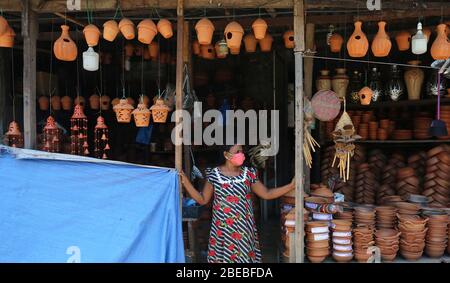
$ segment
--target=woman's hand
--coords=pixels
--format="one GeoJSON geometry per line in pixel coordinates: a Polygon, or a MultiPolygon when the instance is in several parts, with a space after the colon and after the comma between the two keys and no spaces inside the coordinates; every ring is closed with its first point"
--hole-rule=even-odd
{"type": "Polygon", "coordinates": [[[180,171],[178,174],[180,178],[181,184],[185,186],[186,185],[190,183],[190,182],[189,178],[185,175],[184,171],[180,171]]]}
{"type": "Polygon", "coordinates": [[[290,184],[290,185],[292,189],[293,190],[294,190],[296,186],[295,185],[295,175],[292,179],[291,183],[290,184]]]}

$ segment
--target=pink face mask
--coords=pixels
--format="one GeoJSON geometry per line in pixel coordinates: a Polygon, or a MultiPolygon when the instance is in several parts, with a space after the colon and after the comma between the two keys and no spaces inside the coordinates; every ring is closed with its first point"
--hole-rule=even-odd
{"type": "Polygon", "coordinates": [[[236,166],[240,166],[244,163],[245,159],[245,157],[244,153],[240,152],[241,153],[232,154],[234,155],[230,158],[229,159],[232,164],[236,166]]]}

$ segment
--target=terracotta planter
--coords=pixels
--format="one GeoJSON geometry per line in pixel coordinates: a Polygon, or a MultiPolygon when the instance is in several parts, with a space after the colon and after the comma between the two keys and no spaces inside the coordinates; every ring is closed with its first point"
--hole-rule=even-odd
{"type": "Polygon", "coordinates": [[[248,34],[244,37],[243,42],[244,40],[245,51],[248,53],[252,53],[256,52],[257,45],[258,41],[256,39],[253,34],[248,34]]]}
{"type": "Polygon", "coordinates": [[[68,96],[64,96],[61,98],[61,102],[63,110],[67,111],[71,110],[72,104],[72,98],[68,96]]]}
{"type": "Polygon", "coordinates": [[[221,59],[226,58],[226,57],[228,54],[228,48],[225,40],[221,40],[217,42],[216,41],[215,48],[216,57],[221,59]]]}
{"type": "Polygon", "coordinates": [[[100,99],[99,95],[95,94],[94,94],[89,97],[89,104],[90,108],[94,110],[98,110],[100,107],[100,99]]]}
{"type": "Polygon", "coordinates": [[[235,21],[233,21],[228,24],[225,28],[224,34],[229,48],[240,48],[242,39],[244,32],[244,31],[241,25],[235,21]]]}
{"type": "Polygon", "coordinates": [[[268,25],[267,25],[266,21],[261,18],[258,18],[253,22],[252,27],[255,38],[259,40],[259,39],[263,39],[265,37],[268,25]]]}
{"type": "MultiPolygon", "coordinates": [[[[420,98],[422,87],[424,80],[424,72],[420,68],[414,67],[409,67],[404,73],[404,78],[407,89],[408,95],[408,99],[411,100],[419,100],[420,98]]],[[[419,65],[420,61],[417,60],[408,62],[408,64],[413,65],[419,65]]]]}
{"type": "Polygon", "coordinates": [[[157,24],[157,29],[160,34],[166,39],[168,39],[172,37],[173,36],[173,32],[172,25],[170,21],[166,19],[160,19],[157,24]]]}
{"type": "Polygon", "coordinates": [[[149,52],[150,58],[158,58],[159,50],[160,50],[159,48],[159,44],[157,42],[153,42],[148,46],[148,50],[149,52]]]}
{"type": "Polygon", "coordinates": [[[7,32],[9,25],[6,19],[2,16],[0,16],[0,36],[4,34],[6,32],[7,32]]]}
{"type": "Polygon", "coordinates": [[[127,99],[120,99],[119,103],[115,105],[114,104],[113,110],[115,111],[117,120],[120,123],[130,123],[131,119],[131,115],[134,108],[132,105],[130,105],[127,99]]]}
{"type": "Polygon", "coordinates": [[[259,43],[261,52],[270,52],[272,48],[273,38],[270,34],[266,34],[266,35],[263,39],[259,40],[259,43]]]}
{"type": "Polygon", "coordinates": [[[381,20],[378,24],[379,29],[377,34],[372,42],[371,48],[373,53],[375,57],[384,57],[388,55],[391,49],[392,44],[391,43],[389,36],[386,32],[385,30],[386,22],[382,21],[381,20]]]}
{"type": "Polygon", "coordinates": [[[135,28],[134,23],[130,20],[126,18],[123,18],[119,23],[119,29],[124,37],[128,40],[131,40],[135,38],[135,28]]]}
{"type": "Polygon", "coordinates": [[[94,24],[89,24],[83,29],[83,33],[87,44],[89,47],[93,47],[97,45],[98,45],[98,43],[100,35],[100,31],[97,26],[93,25],[94,24]]]}
{"type": "Polygon", "coordinates": [[[369,44],[366,36],[362,30],[362,21],[358,21],[354,23],[355,29],[353,33],[347,43],[347,48],[348,52],[351,57],[364,57],[366,54],[368,50],[369,44]]]}
{"type": "Polygon", "coordinates": [[[346,74],[346,69],[342,68],[337,68],[336,70],[336,74],[332,79],[332,88],[333,90],[339,98],[343,98],[346,96],[348,84],[349,84],[349,78],[346,74]]]}
{"type": "Polygon", "coordinates": [[[446,34],[446,25],[444,24],[439,24],[437,27],[437,36],[431,47],[431,56],[436,60],[446,60],[450,55],[450,43],[446,34]]]}
{"type": "Polygon", "coordinates": [[[116,21],[114,20],[109,20],[103,24],[103,38],[108,41],[111,42],[113,42],[117,36],[120,30],[119,31],[119,27],[116,21]]]}
{"type": "Polygon", "coordinates": [[[133,113],[134,120],[137,127],[148,127],[150,120],[150,118],[151,112],[143,102],[143,101],[139,104],[138,104],[137,108],[133,110],[132,115],[133,113]]]}
{"type": "Polygon", "coordinates": [[[155,103],[150,109],[150,110],[152,113],[153,121],[156,123],[165,123],[167,119],[169,108],[168,106],[164,104],[164,100],[162,99],[157,99],[155,103]]]}
{"type": "Polygon", "coordinates": [[[317,91],[324,90],[331,90],[331,79],[329,75],[330,71],[328,70],[321,70],[318,78],[316,81],[316,89],[317,91]]]}
{"type": "Polygon", "coordinates": [[[7,30],[0,37],[0,47],[11,48],[14,46],[14,42],[16,34],[12,28],[8,26],[7,30]]]}
{"type": "Polygon", "coordinates": [[[329,40],[330,44],[330,48],[331,52],[336,53],[340,52],[342,47],[342,45],[344,41],[343,37],[339,34],[335,33],[333,33],[329,40]]]}
{"type": "Polygon", "coordinates": [[[373,92],[372,91],[369,87],[363,87],[358,93],[359,98],[360,96],[360,101],[361,105],[370,105],[373,92]]]}
{"type": "Polygon", "coordinates": [[[42,96],[38,98],[39,109],[42,111],[46,111],[50,108],[49,107],[50,102],[48,97],[46,96],[42,96]]]}
{"type": "Polygon", "coordinates": [[[78,52],[76,44],[72,40],[69,35],[69,26],[65,25],[61,25],[62,33],[60,37],[55,41],[53,49],[56,58],[62,61],[73,61],[76,59],[78,52]]]}
{"type": "Polygon", "coordinates": [[[146,44],[150,44],[156,35],[158,31],[156,26],[154,22],[150,19],[144,19],[139,23],[137,27],[138,31],[138,39],[141,43],[146,44]]]}
{"type": "Polygon", "coordinates": [[[197,34],[197,38],[200,45],[207,45],[211,44],[213,33],[215,29],[214,26],[210,20],[206,18],[202,18],[196,23],[195,28],[197,34]]]}
{"type": "Polygon", "coordinates": [[[109,109],[110,99],[110,97],[105,95],[103,95],[100,97],[100,101],[101,109],[106,111],[107,110],[109,109]]]}
{"type": "Polygon", "coordinates": [[[289,49],[293,49],[295,46],[294,34],[293,30],[288,30],[283,34],[283,38],[285,47],[289,49]]]}
{"type": "Polygon", "coordinates": [[[198,41],[199,40],[194,40],[194,42],[192,44],[192,50],[193,54],[198,55],[200,55],[200,45],[198,41]]]}
{"type": "Polygon", "coordinates": [[[60,96],[59,96],[56,95],[51,97],[51,101],[50,101],[52,109],[56,111],[59,111],[61,108],[61,100],[60,96]]]}
{"type": "Polygon", "coordinates": [[[411,39],[411,35],[410,33],[406,31],[401,31],[403,32],[398,33],[395,38],[398,48],[401,51],[405,51],[409,49],[410,47],[411,39]]]}

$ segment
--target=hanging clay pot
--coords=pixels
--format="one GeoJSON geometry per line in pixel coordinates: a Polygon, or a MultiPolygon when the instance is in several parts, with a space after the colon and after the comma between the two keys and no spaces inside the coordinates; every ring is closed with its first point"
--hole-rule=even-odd
{"type": "Polygon", "coordinates": [[[109,110],[110,97],[105,95],[102,95],[100,98],[100,104],[101,110],[105,111],[108,110],[109,110]]]}
{"type": "Polygon", "coordinates": [[[316,89],[317,91],[324,90],[331,90],[331,79],[329,75],[330,71],[328,70],[321,70],[318,78],[316,81],[316,89]]]}
{"type": "Polygon", "coordinates": [[[214,30],[215,30],[214,26],[210,20],[206,18],[202,18],[196,23],[195,28],[197,34],[197,38],[200,45],[206,45],[211,44],[212,39],[214,30]]]}
{"type": "Polygon", "coordinates": [[[337,67],[335,76],[333,76],[332,81],[332,88],[333,90],[339,98],[343,98],[346,96],[348,84],[349,84],[349,78],[346,74],[346,69],[344,68],[338,68],[337,67]]]}
{"type": "Polygon", "coordinates": [[[144,19],[139,23],[137,27],[138,31],[138,39],[141,43],[146,44],[150,44],[156,35],[158,31],[156,26],[154,22],[150,19],[144,19]]]}
{"type": "Polygon", "coordinates": [[[113,42],[119,32],[119,27],[116,21],[114,20],[109,20],[103,24],[103,38],[108,41],[111,42],[113,42]]]}
{"type": "Polygon", "coordinates": [[[351,57],[364,57],[366,54],[368,50],[369,44],[366,36],[362,30],[362,23],[361,21],[357,21],[354,23],[355,29],[353,33],[347,43],[347,48],[348,52],[351,57]]]}
{"type": "Polygon", "coordinates": [[[198,41],[199,40],[194,40],[192,44],[192,50],[193,54],[198,55],[200,55],[200,45],[198,41]]]}
{"type": "Polygon", "coordinates": [[[151,112],[143,102],[140,102],[142,103],[138,104],[137,108],[133,110],[132,115],[133,113],[135,123],[137,127],[148,127],[149,125],[151,112]]]}
{"type": "Polygon", "coordinates": [[[228,54],[228,48],[225,40],[221,40],[217,42],[216,41],[215,48],[216,57],[220,59],[226,58],[226,57],[228,54]]]}
{"type": "MultiPolygon", "coordinates": [[[[407,89],[408,95],[408,99],[411,100],[419,100],[420,98],[422,87],[424,80],[424,71],[417,67],[408,67],[406,71],[404,73],[404,78],[407,89]]],[[[416,60],[412,61],[409,61],[408,64],[410,65],[414,65],[416,66],[420,64],[420,61],[416,60]]]]}
{"type": "Polygon", "coordinates": [[[375,57],[384,57],[388,55],[391,49],[392,44],[388,35],[385,30],[386,22],[382,21],[381,20],[378,24],[379,29],[373,41],[372,42],[371,49],[375,57]]]}
{"type": "Polygon", "coordinates": [[[74,101],[74,105],[78,105],[84,110],[86,102],[85,98],[82,96],[77,96],[74,101]]]}
{"type": "Polygon", "coordinates": [[[252,27],[255,38],[259,40],[264,38],[265,37],[268,25],[267,25],[266,21],[261,18],[258,18],[253,22],[252,27]]]}
{"type": "Polygon", "coordinates": [[[155,104],[151,106],[150,110],[152,113],[153,121],[156,123],[165,123],[167,119],[169,108],[168,106],[164,104],[164,100],[160,98],[158,98],[155,103],[155,104]]]}
{"type": "Polygon", "coordinates": [[[125,53],[126,57],[132,57],[134,53],[134,47],[131,43],[127,43],[124,48],[125,49],[125,53]]]}
{"type": "Polygon", "coordinates": [[[446,34],[446,25],[444,24],[439,24],[437,27],[437,36],[431,47],[431,56],[436,60],[445,60],[449,58],[450,54],[450,43],[446,34]]]}
{"type": "Polygon", "coordinates": [[[361,105],[369,105],[371,102],[372,94],[372,90],[368,87],[364,87],[358,92],[359,98],[360,96],[360,101],[361,105]]]}
{"type": "Polygon", "coordinates": [[[8,26],[7,30],[4,34],[0,36],[0,47],[11,48],[14,46],[14,40],[16,35],[14,31],[11,27],[8,26]]]}
{"type": "Polygon", "coordinates": [[[7,32],[9,25],[6,19],[2,16],[0,16],[0,36],[4,34],[6,32],[7,32]]]}
{"type": "Polygon", "coordinates": [[[130,20],[126,18],[123,18],[119,23],[119,29],[124,37],[128,40],[131,40],[135,38],[135,30],[134,23],[130,20]]]}
{"type": "Polygon", "coordinates": [[[405,51],[409,49],[410,47],[411,38],[411,34],[410,33],[406,31],[402,31],[397,34],[395,38],[399,51],[405,51]]]}
{"type": "Polygon", "coordinates": [[[233,55],[239,55],[240,53],[240,47],[236,47],[238,48],[230,48],[230,54],[233,55]]]}
{"type": "Polygon", "coordinates": [[[339,34],[335,33],[333,33],[329,40],[330,44],[330,48],[331,52],[336,53],[340,52],[342,47],[342,45],[344,41],[343,37],[339,34]]]}
{"type": "Polygon", "coordinates": [[[83,33],[88,46],[91,47],[98,45],[98,43],[100,35],[100,31],[97,26],[93,25],[94,24],[89,24],[83,29],[83,33]]]}
{"type": "Polygon", "coordinates": [[[88,71],[97,71],[99,68],[99,54],[95,52],[93,48],[91,47],[89,47],[87,51],[83,52],[83,69],[87,70],[88,71]]]}
{"type": "Polygon", "coordinates": [[[99,95],[95,94],[94,94],[89,97],[89,105],[92,110],[98,110],[100,107],[100,99],[99,95]]]}
{"type": "Polygon", "coordinates": [[[70,37],[69,34],[69,26],[65,25],[62,25],[61,28],[62,29],[62,33],[60,37],[55,41],[53,49],[56,58],[63,61],[73,61],[76,59],[77,55],[77,47],[76,45],[70,37]]]}
{"type": "Polygon", "coordinates": [[[201,57],[205,59],[211,60],[215,58],[215,51],[213,46],[211,45],[201,45],[201,57]]]}
{"type": "Polygon", "coordinates": [[[228,24],[225,28],[224,34],[229,48],[240,48],[242,39],[244,32],[242,26],[238,23],[234,21],[228,24]]]}
{"type": "Polygon", "coordinates": [[[151,58],[158,58],[159,50],[159,44],[156,42],[152,42],[149,46],[149,53],[151,58]]]}
{"type": "Polygon", "coordinates": [[[114,106],[118,104],[119,104],[120,100],[119,98],[115,98],[111,101],[111,105],[114,106]]]}
{"type": "Polygon", "coordinates": [[[47,111],[49,108],[49,98],[46,96],[42,96],[38,98],[39,109],[42,111],[47,111]]]}
{"type": "Polygon", "coordinates": [[[131,119],[131,114],[134,108],[133,106],[129,104],[127,99],[120,99],[119,103],[114,106],[113,109],[115,111],[117,120],[120,123],[130,123],[131,119]]]}
{"type": "Polygon", "coordinates": [[[294,32],[293,30],[288,30],[283,34],[283,38],[285,47],[289,49],[293,49],[295,47],[294,32]]]}
{"type": "Polygon", "coordinates": [[[261,52],[270,52],[272,48],[273,38],[270,34],[266,33],[266,36],[262,39],[259,40],[259,44],[261,52]]]}
{"type": "Polygon", "coordinates": [[[166,19],[160,19],[157,24],[157,29],[160,34],[166,39],[168,39],[172,37],[173,35],[172,25],[170,21],[166,19]]]}
{"type": "Polygon", "coordinates": [[[59,96],[56,95],[51,97],[51,101],[50,101],[52,109],[55,111],[59,111],[61,108],[61,100],[60,96],[59,96]]]}
{"type": "Polygon", "coordinates": [[[63,96],[61,99],[62,108],[67,111],[71,110],[72,104],[72,98],[68,96],[63,96]]]}
{"type": "Polygon", "coordinates": [[[243,42],[244,40],[245,51],[248,53],[252,53],[256,52],[257,45],[258,41],[257,40],[253,34],[248,34],[244,37],[243,42]]]}

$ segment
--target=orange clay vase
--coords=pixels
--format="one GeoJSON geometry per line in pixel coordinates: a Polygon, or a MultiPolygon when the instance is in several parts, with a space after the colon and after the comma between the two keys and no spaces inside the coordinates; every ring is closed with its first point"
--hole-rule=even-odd
{"type": "Polygon", "coordinates": [[[253,34],[248,34],[244,37],[243,42],[244,40],[245,51],[248,53],[252,53],[256,52],[257,45],[258,41],[257,40],[253,34]]]}
{"type": "Polygon", "coordinates": [[[368,50],[369,45],[368,40],[366,36],[362,30],[362,21],[358,21],[354,23],[355,29],[353,33],[347,43],[347,48],[348,52],[351,57],[357,57],[357,58],[365,56],[368,50]]]}
{"type": "Polygon", "coordinates": [[[211,45],[201,45],[201,57],[205,59],[212,60],[215,58],[215,51],[214,47],[210,44],[211,45]]]}
{"type": "Polygon", "coordinates": [[[331,52],[336,53],[340,52],[342,47],[342,45],[344,41],[343,37],[339,34],[335,33],[333,33],[329,40],[330,42],[330,48],[331,52]]]}
{"type": "Polygon", "coordinates": [[[88,46],[91,47],[98,45],[100,35],[100,31],[97,26],[93,25],[94,24],[89,24],[83,29],[83,33],[88,46]]]}
{"type": "Polygon", "coordinates": [[[152,113],[152,117],[154,122],[157,123],[164,123],[166,122],[169,110],[169,108],[168,106],[164,104],[164,100],[160,98],[158,98],[155,103],[155,104],[151,106],[150,110],[152,113]]]}
{"type": "Polygon", "coordinates": [[[197,38],[200,45],[206,45],[211,44],[214,30],[215,30],[214,26],[210,20],[206,18],[202,18],[196,23],[195,28],[197,34],[197,38]]]}
{"type": "Polygon", "coordinates": [[[388,55],[391,49],[392,45],[392,44],[388,35],[385,30],[386,22],[382,21],[381,20],[378,24],[379,29],[373,41],[372,42],[371,49],[375,57],[384,57],[388,55]]]}
{"type": "Polygon", "coordinates": [[[119,27],[116,21],[114,20],[109,20],[103,24],[103,38],[108,41],[111,42],[113,42],[117,36],[117,35],[119,32],[119,27]]]}
{"type": "Polygon", "coordinates": [[[0,36],[4,34],[6,32],[7,32],[9,25],[6,19],[2,16],[0,16],[0,36]]]}
{"type": "Polygon", "coordinates": [[[228,24],[225,28],[224,34],[227,42],[227,46],[231,49],[232,48],[240,48],[242,39],[244,32],[242,26],[238,23],[234,21],[228,24]]]}
{"type": "Polygon", "coordinates": [[[293,30],[288,30],[283,34],[283,38],[285,47],[289,49],[293,49],[295,46],[294,34],[293,30]]]}
{"type": "Polygon", "coordinates": [[[139,23],[137,27],[138,31],[138,39],[141,43],[146,44],[150,44],[158,32],[155,23],[150,19],[144,19],[139,23]]]}
{"type": "Polygon", "coordinates": [[[397,34],[395,38],[399,51],[405,51],[409,49],[410,47],[411,39],[411,35],[410,33],[406,31],[402,31],[397,34]]]}
{"type": "Polygon", "coordinates": [[[200,55],[200,45],[198,41],[199,40],[194,40],[192,44],[192,50],[193,54],[198,55],[200,55]]]}
{"type": "Polygon", "coordinates": [[[257,18],[252,24],[252,27],[255,38],[259,40],[259,39],[263,39],[265,37],[268,25],[267,25],[266,21],[261,18],[257,18]]]}
{"type": "Polygon", "coordinates": [[[120,123],[130,123],[131,119],[131,114],[134,108],[133,106],[129,104],[127,99],[120,99],[119,103],[114,106],[113,109],[116,114],[117,121],[120,123]]]}
{"type": "Polygon", "coordinates": [[[126,18],[123,18],[119,23],[119,29],[124,37],[128,40],[131,40],[135,38],[135,28],[134,23],[130,20],[126,18]]]}
{"type": "Polygon", "coordinates": [[[134,109],[132,113],[134,118],[135,123],[137,127],[148,127],[150,120],[151,111],[147,108],[146,104],[141,101],[141,103],[139,103],[136,109],[134,109]]]}
{"type": "Polygon", "coordinates": [[[446,26],[445,24],[441,24],[437,26],[437,36],[431,47],[431,56],[436,60],[446,60],[450,55],[450,43],[446,34],[446,26]]]}
{"type": "Polygon", "coordinates": [[[62,33],[60,37],[55,41],[53,49],[54,49],[54,53],[56,58],[62,61],[74,61],[77,57],[77,53],[78,53],[76,44],[72,40],[69,35],[69,26],[65,25],[61,25],[62,33]]]}
{"type": "Polygon", "coordinates": [[[14,46],[15,33],[13,29],[12,28],[8,26],[8,28],[6,32],[2,35],[0,37],[0,47],[11,48],[14,46]]]}
{"type": "Polygon", "coordinates": [[[270,52],[272,48],[273,38],[270,34],[266,33],[266,35],[263,39],[259,40],[259,43],[261,52],[270,52]]]}
{"type": "Polygon", "coordinates": [[[363,87],[358,93],[358,97],[359,95],[361,105],[368,105],[371,103],[371,99],[373,94],[373,91],[368,87],[363,87]]]}
{"type": "Polygon", "coordinates": [[[166,19],[160,19],[157,24],[157,29],[160,34],[166,39],[168,39],[172,37],[173,36],[173,32],[172,25],[170,21],[166,19]]]}

